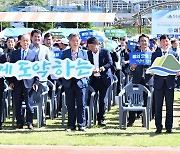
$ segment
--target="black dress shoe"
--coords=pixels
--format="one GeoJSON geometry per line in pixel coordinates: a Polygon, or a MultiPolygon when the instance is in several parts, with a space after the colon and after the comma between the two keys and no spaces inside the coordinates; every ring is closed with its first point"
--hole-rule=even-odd
{"type": "Polygon", "coordinates": [[[172,133],[172,130],[171,129],[167,129],[166,132],[167,133],[172,133]]]}
{"type": "Polygon", "coordinates": [[[101,126],[106,126],[106,124],[103,120],[99,120],[101,121],[98,121],[98,125],[101,126]]]}
{"type": "Polygon", "coordinates": [[[23,129],[23,125],[21,124],[17,124],[16,127],[18,129],[23,129]]]}
{"type": "Polygon", "coordinates": [[[78,131],[85,131],[85,127],[78,127],[78,131]]]}
{"type": "Polygon", "coordinates": [[[155,131],[155,134],[161,134],[162,132],[162,130],[158,129],[155,131]]]}
{"type": "Polygon", "coordinates": [[[69,126],[66,130],[67,132],[76,131],[76,127],[69,126]]]}
{"type": "Polygon", "coordinates": [[[133,123],[127,123],[127,127],[132,127],[133,125],[133,123]]]}
{"type": "Polygon", "coordinates": [[[28,127],[29,130],[33,130],[34,129],[33,124],[29,124],[28,127]]]}

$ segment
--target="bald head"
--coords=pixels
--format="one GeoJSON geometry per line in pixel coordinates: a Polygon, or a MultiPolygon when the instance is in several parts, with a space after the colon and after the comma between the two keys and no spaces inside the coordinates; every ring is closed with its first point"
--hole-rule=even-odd
{"type": "Polygon", "coordinates": [[[21,47],[25,50],[29,48],[30,42],[30,36],[26,34],[25,34],[23,35],[22,36],[20,42],[21,47]]]}

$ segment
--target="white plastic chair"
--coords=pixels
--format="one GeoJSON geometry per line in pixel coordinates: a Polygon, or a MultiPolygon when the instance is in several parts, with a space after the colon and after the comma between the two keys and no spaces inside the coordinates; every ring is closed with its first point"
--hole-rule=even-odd
{"type": "Polygon", "coordinates": [[[127,112],[132,111],[143,111],[144,124],[149,131],[150,126],[149,124],[150,120],[151,102],[151,94],[149,90],[144,86],[139,84],[134,84],[130,83],[124,87],[121,91],[119,95],[120,96],[116,96],[116,101],[120,102],[119,103],[119,125],[121,130],[122,128],[123,123],[126,128],[127,123],[126,122],[127,116],[127,112]],[[147,100],[147,104],[148,105],[144,106],[144,99],[143,94],[144,92],[148,95],[147,100]]]}

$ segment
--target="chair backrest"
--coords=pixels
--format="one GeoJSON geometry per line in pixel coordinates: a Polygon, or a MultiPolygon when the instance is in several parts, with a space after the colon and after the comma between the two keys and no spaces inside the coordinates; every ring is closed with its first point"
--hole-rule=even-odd
{"type": "Polygon", "coordinates": [[[126,99],[129,104],[129,106],[143,106],[144,104],[144,96],[143,98],[144,93],[147,93],[148,95],[148,89],[144,86],[140,84],[134,84],[130,83],[128,84],[124,87],[125,91],[126,99]]]}
{"type": "Polygon", "coordinates": [[[91,101],[92,96],[92,94],[94,99],[95,91],[91,86],[87,86],[86,88],[85,99],[86,104],[88,107],[91,101]]]}
{"type": "Polygon", "coordinates": [[[126,78],[125,74],[121,71],[120,72],[120,83],[121,89],[123,89],[125,85],[126,78]]]}

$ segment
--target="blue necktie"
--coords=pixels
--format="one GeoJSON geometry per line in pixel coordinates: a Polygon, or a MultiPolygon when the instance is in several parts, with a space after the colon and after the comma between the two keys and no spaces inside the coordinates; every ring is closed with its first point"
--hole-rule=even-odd
{"type": "Polygon", "coordinates": [[[24,60],[25,58],[25,50],[22,51],[22,56],[21,60],[24,60]]]}

